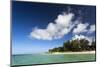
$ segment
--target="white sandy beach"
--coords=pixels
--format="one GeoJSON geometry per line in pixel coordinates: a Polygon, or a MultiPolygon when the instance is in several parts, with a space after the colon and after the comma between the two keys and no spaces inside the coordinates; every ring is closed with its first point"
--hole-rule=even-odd
{"type": "Polygon", "coordinates": [[[59,52],[47,53],[43,53],[47,55],[49,54],[49,55],[62,54],[95,54],[95,51],[83,51],[81,52],[59,52]]]}

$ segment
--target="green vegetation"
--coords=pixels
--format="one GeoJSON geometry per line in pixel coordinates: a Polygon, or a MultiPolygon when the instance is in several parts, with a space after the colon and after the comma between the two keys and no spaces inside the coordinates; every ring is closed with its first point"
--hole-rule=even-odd
{"type": "Polygon", "coordinates": [[[55,52],[61,52],[74,51],[72,52],[77,51],[91,51],[96,49],[96,45],[95,41],[92,41],[91,45],[88,40],[84,39],[79,39],[81,40],[76,39],[78,40],[73,40],[69,41],[69,40],[63,43],[63,46],[54,48],[53,49],[49,49],[49,52],[52,52],[50,53],[55,52]],[[90,44],[90,45],[89,46],[89,44],[90,44]]]}

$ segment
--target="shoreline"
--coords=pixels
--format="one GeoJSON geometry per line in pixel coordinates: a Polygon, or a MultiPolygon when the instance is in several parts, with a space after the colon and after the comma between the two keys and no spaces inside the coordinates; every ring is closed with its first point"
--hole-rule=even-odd
{"type": "MultiPolygon", "coordinates": [[[[96,51],[78,51],[78,52],[71,52],[70,50],[69,52],[52,52],[51,54],[50,52],[44,52],[44,53],[36,53],[36,54],[43,54],[43,55],[58,55],[58,54],[95,54],[96,53],[96,51]]],[[[12,54],[13,57],[14,55],[29,55],[29,54],[12,54]]],[[[35,55],[33,54],[33,55],[35,55]]],[[[30,54],[31,55],[31,54],[30,54]]]]}
{"type": "Polygon", "coordinates": [[[52,55],[65,54],[95,54],[95,51],[83,51],[81,52],[58,52],[46,53],[43,54],[47,55],[52,55]]]}

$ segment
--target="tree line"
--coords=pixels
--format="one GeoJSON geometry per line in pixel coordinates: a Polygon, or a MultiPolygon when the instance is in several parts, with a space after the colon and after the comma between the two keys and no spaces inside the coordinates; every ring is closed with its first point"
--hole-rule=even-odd
{"type": "Polygon", "coordinates": [[[81,40],[75,39],[77,40],[73,40],[69,41],[69,40],[63,43],[63,46],[59,47],[56,47],[52,49],[49,49],[49,52],[61,52],[74,51],[72,52],[77,51],[89,51],[96,50],[96,45],[95,41],[92,41],[90,45],[90,42],[88,40],[84,39],[79,39],[81,40]]]}

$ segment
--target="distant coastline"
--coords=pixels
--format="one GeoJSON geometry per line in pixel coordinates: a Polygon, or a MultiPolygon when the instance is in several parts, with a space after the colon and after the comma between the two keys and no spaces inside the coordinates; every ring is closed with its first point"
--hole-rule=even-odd
{"type": "Polygon", "coordinates": [[[95,54],[95,51],[80,51],[76,52],[55,52],[49,53],[51,52],[45,53],[42,54],[48,55],[52,55],[65,54],[95,54]]]}
{"type": "Polygon", "coordinates": [[[48,53],[53,54],[88,54],[95,53],[96,49],[96,42],[93,40],[91,43],[87,40],[83,38],[84,39],[78,39],[65,41],[62,45],[63,46],[55,47],[53,48],[48,50],[48,53]]]}

